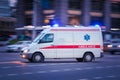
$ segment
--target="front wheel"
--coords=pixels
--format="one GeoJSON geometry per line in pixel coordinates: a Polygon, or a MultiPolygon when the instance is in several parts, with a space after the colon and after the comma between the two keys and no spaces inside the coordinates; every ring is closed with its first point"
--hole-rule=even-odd
{"type": "Polygon", "coordinates": [[[44,62],[44,56],[40,53],[34,53],[32,57],[32,61],[35,62],[44,62]]]}
{"type": "Polygon", "coordinates": [[[94,57],[92,53],[85,53],[83,57],[83,61],[86,62],[92,62],[94,59],[94,57]]]}

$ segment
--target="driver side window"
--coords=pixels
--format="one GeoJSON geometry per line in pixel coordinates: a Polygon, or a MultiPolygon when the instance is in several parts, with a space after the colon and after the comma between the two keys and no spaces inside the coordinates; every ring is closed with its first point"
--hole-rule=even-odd
{"type": "Polygon", "coordinates": [[[53,42],[54,35],[52,34],[46,34],[40,41],[40,43],[44,43],[53,42]]]}

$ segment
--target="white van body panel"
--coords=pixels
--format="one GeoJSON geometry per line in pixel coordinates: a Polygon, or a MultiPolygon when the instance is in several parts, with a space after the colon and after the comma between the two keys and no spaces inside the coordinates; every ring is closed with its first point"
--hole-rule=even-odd
{"type": "Polygon", "coordinates": [[[103,46],[102,36],[101,29],[97,27],[81,27],[77,28],[71,27],[51,27],[53,28],[46,29],[42,31],[29,47],[27,48],[30,50],[26,53],[22,53],[25,54],[35,54],[33,53],[38,52],[42,53],[45,58],[82,58],[83,56],[86,52],[90,52],[93,53],[94,57],[100,57],[102,52],[103,46]],[[53,36],[53,40],[52,42],[42,43],[43,42],[39,43],[39,41],[47,34],[53,34],[54,38],[53,36]]]}

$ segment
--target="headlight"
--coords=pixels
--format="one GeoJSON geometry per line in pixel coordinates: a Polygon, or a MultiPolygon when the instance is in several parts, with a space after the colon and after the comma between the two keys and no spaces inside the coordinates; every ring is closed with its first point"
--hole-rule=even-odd
{"type": "Polygon", "coordinates": [[[120,48],[120,45],[117,46],[120,48]]]}
{"type": "Polygon", "coordinates": [[[26,57],[26,55],[24,54],[20,56],[25,59],[26,57]]]}
{"type": "Polygon", "coordinates": [[[107,47],[111,48],[113,46],[111,45],[107,45],[107,47]]]}
{"type": "Polygon", "coordinates": [[[24,53],[28,53],[29,50],[27,49],[22,52],[24,53]]]}

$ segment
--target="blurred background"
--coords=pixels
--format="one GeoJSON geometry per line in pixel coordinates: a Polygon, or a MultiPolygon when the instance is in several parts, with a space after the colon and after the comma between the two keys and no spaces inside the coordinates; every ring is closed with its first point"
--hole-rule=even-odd
{"type": "Polygon", "coordinates": [[[8,38],[15,40],[12,42],[19,40],[31,40],[35,38],[36,34],[37,34],[42,30],[40,29],[35,29],[36,27],[40,27],[48,25],[52,26],[57,25],[57,26],[76,25],[89,26],[91,25],[96,26],[96,25],[101,27],[103,34],[104,43],[105,42],[107,42],[111,40],[112,39],[120,39],[120,0],[0,0],[0,41],[4,41],[10,39],[8,38]]]}

